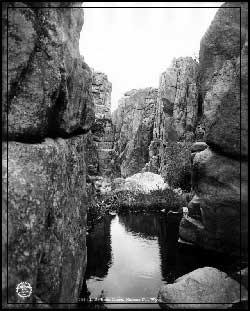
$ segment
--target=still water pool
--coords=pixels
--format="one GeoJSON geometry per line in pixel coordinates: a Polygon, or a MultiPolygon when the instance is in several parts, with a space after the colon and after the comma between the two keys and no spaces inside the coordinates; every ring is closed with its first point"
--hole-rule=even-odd
{"type": "Polygon", "coordinates": [[[181,245],[177,243],[178,235],[178,222],[168,221],[164,213],[160,215],[130,214],[128,215],[106,216],[100,223],[96,224],[94,228],[88,236],[87,241],[88,260],[83,289],[81,297],[88,298],[92,301],[105,301],[104,308],[133,307],[139,306],[145,308],[159,308],[157,301],[157,296],[160,288],[164,283],[173,282],[176,278],[197,268],[208,265],[217,267],[223,270],[228,266],[227,258],[218,257],[218,254],[208,253],[192,247],[181,245]]]}

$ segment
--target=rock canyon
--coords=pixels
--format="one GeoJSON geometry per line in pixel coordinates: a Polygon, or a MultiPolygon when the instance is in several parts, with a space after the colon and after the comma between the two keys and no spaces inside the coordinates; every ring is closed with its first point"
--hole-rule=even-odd
{"type": "MultiPolygon", "coordinates": [[[[27,279],[33,289],[33,294],[25,300],[25,307],[29,308],[29,303],[45,303],[48,308],[54,303],[63,304],[77,303],[82,289],[87,262],[87,218],[98,194],[111,192],[115,184],[124,183],[127,178],[139,173],[152,173],[162,177],[168,192],[185,194],[188,213],[181,218],[178,234],[181,240],[200,248],[234,256],[247,264],[248,238],[248,190],[248,123],[248,4],[242,1],[237,9],[234,2],[225,3],[218,10],[209,28],[200,41],[199,61],[187,56],[173,59],[171,66],[160,75],[159,88],[129,89],[120,100],[117,109],[111,113],[111,100],[112,84],[106,74],[92,69],[79,52],[79,41],[81,29],[84,25],[84,15],[80,2],[14,2],[3,5],[3,50],[2,71],[3,75],[2,118],[3,141],[2,147],[3,265],[3,295],[6,307],[9,303],[24,303],[16,293],[16,285],[27,279]]],[[[161,288],[161,303],[174,303],[174,288],[161,288]]],[[[228,286],[238,288],[239,284],[234,279],[224,283],[226,290],[225,298],[231,295],[228,286]]],[[[218,283],[225,275],[220,276],[218,270],[203,269],[207,275],[211,274],[218,283]]],[[[191,274],[193,280],[201,282],[199,272],[191,274]]],[[[174,287],[186,281],[185,277],[176,280],[174,287]]],[[[233,297],[229,303],[238,302],[238,297],[233,297]]],[[[208,295],[199,302],[206,302],[208,295]]]]}

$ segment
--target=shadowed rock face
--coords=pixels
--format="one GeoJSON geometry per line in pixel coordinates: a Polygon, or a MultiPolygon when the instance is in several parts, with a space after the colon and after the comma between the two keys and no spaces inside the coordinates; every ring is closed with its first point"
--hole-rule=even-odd
{"type": "MultiPolygon", "coordinates": [[[[248,78],[247,65],[247,3],[242,3],[241,34],[240,30],[240,14],[239,9],[233,7],[235,3],[226,3],[218,11],[210,27],[201,41],[200,58],[200,90],[203,97],[203,112],[202,121],[205,126],[205,141],[210,148],[205,149],[193,148],[193,170],[192,183],[193,189],[200,206],[200,219],[195,219],[188,217],[183,219],[180,225],[180,236],[184,239],[195,243],[203,247],[229,253],[246,256],[247,251],[247,236],[248,228],[247,219],[248,209],[247,205],[248,200],[247,185],[248,181],[247,170],[248,166],[247,157],[248,153],[247,148],[248,129],[247,120],[247,87],[246,82],[248,78]],[[240,90],[240,78],[242,82],[241,93],[240,90]],[[241,55],[241,68],[240,65],[240,53],[241,55]]],[[[191,200],[190,206],[192,210],[193,203],[191,200]]]]}
{"type": "MultiPolygon", "coordinates": [[[[189,215],[192,211],[195,199],[199,199],[198,203],[201,214],[201,222],[198,217],[190,216],[196,219],[196,222],[188,217],[182,220],[180,228],[180,236],[186,240],[194,242],[199,245],[209,249],[215,249],[221,252],[235,253],[239,255],[240,251],[240,236],[241,232],[246,240],[247,228],[241,222],[241,216],[243,220],[247,216],[245,208],[241,210],[241,206],[244,207],[247,205],[247,197],[242,194],[242,200],[240,203],[240,193],[241,181],[239,177],[240,173],[240,162],[215,153],[208,148],[206,150],[196,153],[193,162],[193,189],[196,195],[189,205],[190,210],[189,215]]],[[[242,181],[245,185],[246,181],[246,177],[242,174],[242,181]]],[[[247,248],[245,242],[242,247],[247,248]]]]}
{"type": "Polygon", "coordinates": [[[9,3],[8,18],[6,7],[4,8],[3,29],[4,38],[3,45],[3,120],[5,139],[8,131],[9,144],[3,143],[3,213],[4,217],[3,244],[4,274],[3,292],[5,297],[7,293],[9,302],[22,302],[14,290],[18,283],[26,281],[30,283],[33,289],[33,295],[24,302],[49,302],[68,303],[77,302],[86,266],[86,247],[85,238],[87,205],[86,194],[86,170],[85,157],[87,136],[83,134],[90,129],[94,120],[94,112],[91,91],[92,73],[79,54],[78,46],[80,33],[83,23],[83,9],[71,7],[81,5],[81,3],[25,3],[9,3]],[[8,236],[6,230],[7,215],[8,217],[8,236]],[[6,271],[8,267],[8,289],[6,271]],[[8,73],[6,65],[8,59],[8,73]]]}
{"type": "Polygon", "coordinates": [[[157,96],[157,89],[150,88],[133,90],[124,94],[126,95],[120,100],[118,108],[113,114],[113,123],[115,127],[115,138],[116,144],[115,149],[119,155],[118,161],[119,161],[121,169],[121,176],[126,177],[134,174],[140,171],[148,161],[149,154],[148,153],[148,147],[152,139],[153,131],[153,126],[155,111],[157,96]]]}

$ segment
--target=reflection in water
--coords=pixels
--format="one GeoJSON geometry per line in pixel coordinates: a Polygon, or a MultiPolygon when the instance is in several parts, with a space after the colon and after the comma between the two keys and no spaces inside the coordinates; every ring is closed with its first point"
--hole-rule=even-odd
{"type": "Polygon", "coordinates": [[[177,242],[178,240],[178,222],[170,222],[168,223],[166,218],[162,218],[158,220],[160,224],[159,229],[158,239],[159,243],[161,260],[161,266],[162,278],[166,283],[170,283],[174,281],[176,277],[176,263],[178,248],[177,242]]]}
{"type": "MultiPolygon", "coordinates": [[[[87,279],[87,286],[91,294],[90,298],[97,298],[103,289],[106,298],[115,298],[124,297],[128,298],[149,297],[156,297],[158,289],[161,283],[160,259],[158,242],[156,237],[149,240],[132,232],[130,228],[124,225],[125,222],[133,221],[133,219],[126,216],[119,217],[117,215],[111,222],[111,243],[113,258],[113,263],[110,267],[107,276],[101,279],[98,279],[93,275],[87,279]]],[[[96,260],[96,257],[90,258],[91,254],[88,249],[88,260],[96,260]]],[[[101,256],[98,259],[98,263],[103,260],[101,256]]],[[[87,271],[90,276],[92,271],[87,271]]]]}
{"type": "Polygon", "coordinates": [[[158,236],[158,232],[160,228],[157,217],[153,215],[130,215],[132,214],[124,216],[119,216],[119,221],[125,228],[127,232],[131,232],[133,235],[137,235],[143,237],[141,238],[149,239],[153,239],[157,237],[158,236]]]}
{"type": "MultiPolygon", "coordinates": [[[[87,238],[88,261],[85,281],[83,291],[86,296],[108,302],[112,299],[124,299],[143,298],[156,298],[162,283],[171,283],[178,277],[199,267],[210,266],[216,267],[226,272],[230,270],[232,260],[228,257],[209,252],[204,251],[187,246],[182,246],[177,242],[178,238],[178,220],[174,221],[169,221],[164,214],[158,215],[138,215],[131,214],[114,217],[105,217],[103,221],[97,225],[87,238]]],[[[112,307],[110,304],[105,306],[112,307]]],[[[158,308],[157,304],[153,307],[158,308]]]]}
{"type": "Polygon", "coordinates": [[[111,240],[110,229],[112,216],[106,216],[103,221],[95,225],[94,230],[89,235],[87,239],[87,257],[88,255],[86,274],[86,279],[91,277],[95,277],[100,279],[104,278],[107,274],[110,267],[112,263],[111,248],[111,240]]]}

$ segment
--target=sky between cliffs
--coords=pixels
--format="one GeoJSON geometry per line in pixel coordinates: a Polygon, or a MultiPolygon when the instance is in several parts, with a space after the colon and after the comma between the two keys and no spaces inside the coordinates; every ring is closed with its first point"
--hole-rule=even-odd
{"type": "Polygon", "coordinates": [[[158,87],[160,74],[169,66],[174,57],[189,56],[193,57],[199,53],[200,41],[208,28],[218,8],[210,8],[213,7],[220,7],[223,2],[102,2],[83,2],[84,14],[84,23],[81,34],[80,41],[80,53],[83,55],[86,62],[90,67],[107,74],[109,80],[112,84],[112,104],[111,109],[114,110],[118,104],[118,100],[122,97],[125,92],[135,88],[158,87]],[[118,8],[122,6],[131,7],[153,7],[151,8],[118,8]],[[177,7],[179,8],[152,8],[161,6],[177,7]],[[192,6],[201,8],[190,8],[192,6]],[[180,8],[184,6],[189,8],[180,8]]]}

